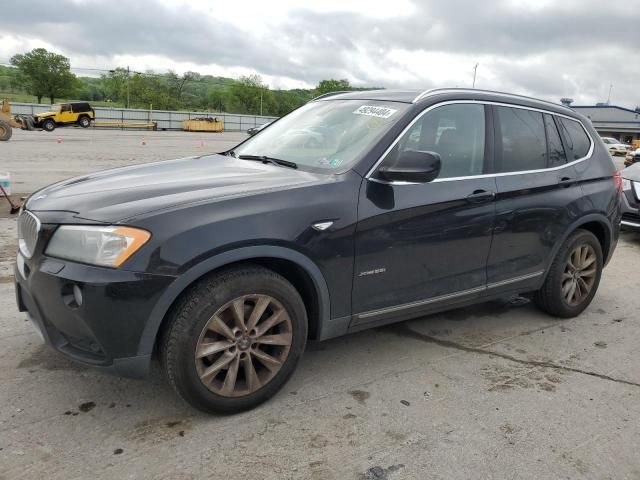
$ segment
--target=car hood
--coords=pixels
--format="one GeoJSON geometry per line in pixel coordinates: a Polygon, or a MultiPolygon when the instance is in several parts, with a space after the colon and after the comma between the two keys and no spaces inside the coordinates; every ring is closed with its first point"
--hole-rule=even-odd
{"type": "Polygon", "coordinates": [[[47,111],[46,112],[42,112],[34,115],[35,117],[39,117],[52,116],[56,115],[59,112],[47,111]]]}
{"type": "Polygon", "coordinates": [[[637,182],[640,182],[640,163],[636,163],[621,171],[621,175],[623,178],[637,182]]]}
{"type": "Polygon", "coordinates": [[[221,200],[329,181],[331,175],[316,174],[294,169],[219,155],[203,156],[145,164],[104,171],[63,181],[45,188],[33,194],[26,203],[26,208],[35,212],[65,212],[79,219],[110,223],[120,222],[138,216],[164,209],[196,202],[221,200]]]}

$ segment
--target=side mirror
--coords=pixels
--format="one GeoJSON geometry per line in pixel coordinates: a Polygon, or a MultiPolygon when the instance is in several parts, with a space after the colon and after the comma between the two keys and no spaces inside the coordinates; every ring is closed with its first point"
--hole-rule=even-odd
{"type": "Polygon", "coordinates": [[[416,183],[427,183],[437,178],[440,172],[441,166],[441,161],[440,156],[437,152],[417,151],[409,150],[402,152],[395,166],[384,166],[378,169],[377,174],[383,180],[391,182],[396,181],[416,183]]]}

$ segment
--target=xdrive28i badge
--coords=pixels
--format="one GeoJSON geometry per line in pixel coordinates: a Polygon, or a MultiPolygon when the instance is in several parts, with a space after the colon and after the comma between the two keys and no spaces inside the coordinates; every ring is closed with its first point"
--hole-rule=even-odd
{"type": "Polygon", "coordinates": [[[360,272],[358,276],[361,277],[372,275],[381,274],[385,272],[386,272],[386,268],[382,267],[384,268],[379,268],[371,270],[360,272]]]}

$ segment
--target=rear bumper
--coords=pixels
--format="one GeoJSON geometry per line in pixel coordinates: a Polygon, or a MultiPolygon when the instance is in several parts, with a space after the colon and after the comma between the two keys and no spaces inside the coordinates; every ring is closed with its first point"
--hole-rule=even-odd
{"type": "Polygon", "coordinates": [[[142,377],[148,373],[152,351],[139,352],[139,343],[150,313],[158,298],[172,281],[173,277],[144,274],[84,265],[41,257],[25,267],[25,277],[16,268],[15,275],[16,302],[20,311],[27,312],[32,323],[47,344],[76,361],[129,377],[142,377]],[[75,285],[81,293],[81,305],[76,302],[72,292],[75,285]]]}

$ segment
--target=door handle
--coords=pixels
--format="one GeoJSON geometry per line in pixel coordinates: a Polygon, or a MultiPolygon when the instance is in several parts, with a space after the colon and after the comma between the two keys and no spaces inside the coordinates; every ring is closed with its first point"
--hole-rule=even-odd
{"type": "Polygon", "coordinates": [[[482,203],[492,201],[494,200],[496,195],[495,192],[480,189],[475,191],[466,197],[466,200],[470,203],[482,203]]]}
{"type": "Polygon", "coordinates": [[[567,176],[563,176],[558,179],[558,184],[565,187],[569,187],[570,185],[574,183],[575,179],[574,177],[567,176]]]}

